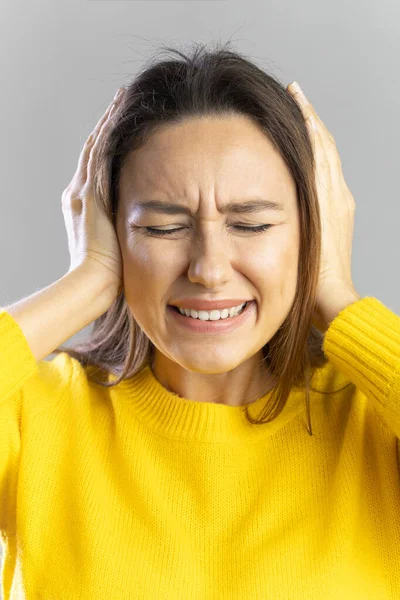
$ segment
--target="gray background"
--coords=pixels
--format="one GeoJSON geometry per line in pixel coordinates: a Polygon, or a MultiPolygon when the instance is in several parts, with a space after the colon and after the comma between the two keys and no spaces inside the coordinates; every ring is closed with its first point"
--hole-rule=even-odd
{"type": "MultiPolygon", "coordinates": [[[[353,281],[358,294],[374,296],[400,315],[399,236],[400,212],[398,174],[400,127],[399,119],[400,65],[400,4],[394,0],[338,0],[334,2],[269,0],[239,2],[235,0],[154,0],[136,1],[100,0],[52,2],[45,0],[10,2],[3,1],[0,6],[0,57],[3,76],[2,93],[0,97],[2,187],[0,197],[0,256],[2,280],[0,306],[8,305],[52,283],[69,270],[69,253],[61,206],[61,194],[73,176],[83,144],[120,86],[127,84],[161,43],[183,48],[192,42],[232,41],[232,47],[244,53],[286,85],[297,80],[336,140],[346,181],[355,199],[356,207],[352,262],[353,281]]],[[[90,325],[70,339],[68,344],[87,335],[90,325]]]]}

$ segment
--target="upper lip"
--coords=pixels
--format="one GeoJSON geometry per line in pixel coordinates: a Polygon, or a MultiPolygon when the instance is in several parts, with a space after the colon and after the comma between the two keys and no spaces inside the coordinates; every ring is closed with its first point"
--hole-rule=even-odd
{"type": "Polygon", "coordinates": [[[245,299],[235,299],[207,300],[195,298],[182,298],[181,300],[173,301],[170,303],[172,307],[173,306],[182,308],[206,310],[207,311],[215,309],[216,310],[237,306],[245,302],[251,300],[245,299]]]}

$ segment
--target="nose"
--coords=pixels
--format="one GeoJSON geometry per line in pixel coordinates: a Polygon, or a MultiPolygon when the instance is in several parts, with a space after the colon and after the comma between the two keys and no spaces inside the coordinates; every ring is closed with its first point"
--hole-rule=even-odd
{"type": "Polygon", "coordinates": [[[217,224],[213,226],[204,227],[202,232],[198,232],[194,239],[190,248],[188,277],[192,283],[198,283],[207,288],[222,288],[231,279],[233,270],[231,263],[232,259],[229,246],[223,238],[217,224]]]}

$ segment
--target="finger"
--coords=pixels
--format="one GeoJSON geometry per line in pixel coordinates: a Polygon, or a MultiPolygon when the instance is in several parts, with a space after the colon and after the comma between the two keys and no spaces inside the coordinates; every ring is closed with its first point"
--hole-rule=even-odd
{"type": "Polygon", "coordinates": [[[114,106],[115,105],[111,104],[104,115],[96,126],[92,133],[86,141],[81,152],[78,162],[77,170],[75,175],[75,179],[79,180],[82,184],[86,179],[87,172],[87,167],[89,160],[95,141],[104,125],[113,111],[114,106]]]}
{"type": "Polygon", "coordinates": [[[116,106],[122,95],[122,92],[124,88],[120,88],[116,93],[113,100],[107,109],[102,118],[101,118],[92,132],[89,136],[87,142],[91,143],[90,142],[94,141],[97,137],[98,132],[99,132],[114,106],[116,106]]]}
{"type": "Polygon", "coordinates": [[[313,106],[299,86],[296,82],[292,82],[287,88],[289,92],[296,101],[302,112],[307,125],[312,129],[312,118],[314,118],[316,123],[316,130],[322,135],[322,141],[325,136],[327,140],[335,145],[335,140],[316,111],[313,106]]]}
{"type": "Polygon", "coordinates": [[[298,104],[306,120],[313,116],[317,119],[320,120],[320,119],[312,104],[311,104],[306,96],[297,83],[298,82],[292,82],[287,88],[289,92],[298,104]]]}
{"type": "MultiPolygon", "coordinates": [[[[93,179],[94,162],[99,144],[99,140],[101,140],[103,133],[107,128],[111,120],[110,118],[105,119],[101,128],[98,133],[98,134],[91,147],[89,147],[89,152],[86,153],[86,162],[84,166],[84,170],[86,171],[86,180],[89,181],[93,179]]],[[[111,117],[113,114],[115,109],[115,105],[113,105],[108,113],[108,117],[111,117]]]]}
{"type": "Polygon", "coordinates": [[[100,132],[108,121],[111,114],[113,114],[118,101],[122,94],[119,94],[120,89],[115,96],[112,102],[108,107],[106,111],[86,141],[81,152],[78,162],[78,166],[74,178],[83,184],[86,180],[87,174],[87,168],[91,152],[100,132]]]}
{"type": "Polygon", "coordinates": [[[111,126],[112,118],[118,106],[118,100],[122,97],[122,93],[112,105],[108,113],[108,117],[104,120],[96,138],[91,146],[90,151],[87,155],[86,171],[88,180],[93,180],[93,173],[95,166],[95,160],[98,152],[98,148],[104,132],[111,126]]]}
{"type": "Polygon", "coordinates": [[[325,172],[329,169],[329,148],[325,140],[324,132],[322,128],[323,124],[312,105],[299,87],[298,90],[296,85],[290,84],[287,89],[295,99],[301,110],[309,133],[313,148],[317,173],[319,169],[325,172]]]}
{"type": "Polygon", "coordinates": [[[329,187],[332,183],[342,185],[343,178],[341,160],[338,152],[335,140],[328,130],[303,92],[296,89],[296,85],[290,84],[288,90],[295,98],[302,111],[309,133],[313,147],[313,152],[315,159],[317,181],[321,179],[320,185],[327,186],[321,181],[326,179],[329,187]]]}
{"type": "Polygon", "coordinates": [[[327,129],[315,110],[302,91],[297,92],[297,100],[303,113],[309,132],[313,146],[313,150],[317,160],[323,169],[330,169],[330,163],[335,166],[334,175],[341,175],[341,161],[334,138],[327,129]]]}

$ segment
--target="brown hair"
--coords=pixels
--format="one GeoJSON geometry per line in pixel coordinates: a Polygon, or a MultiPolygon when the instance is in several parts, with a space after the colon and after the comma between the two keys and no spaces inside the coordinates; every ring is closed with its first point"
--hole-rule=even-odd
{"type": "MultiPolygon", "coordinates": [[[[188,53],[169,47],[160,48],[174,55],[158,61],[156,55],[127,88],[120,105],[114,114],[112,126],[103,138],[97,154],[94,180],[95,200],[115,225],[118,206],[119,177],[124,161],[129,153],[140,148],[155,131],[166,125],[177,123],[194,116],[224,115],[245,115],[255,122],[280,153],[296,183],[300,221],[300,241],[297,290],[293,304],[287,318],[272,338],[262,349],[263,359],[276,385],[271,396],[271,408],[264,407],[258,419],[253,419],[244,405],[246,416],[251,424],[262,424],[274,419],[283,409],[293,386],[306,387],[306,402],[310,435],[312,435],[309,403],[310,381],[315,369],[324,365],[328,361],[322,350],[324,335],[312,325],[320,263],[321,237],[320,215],[315,182],[312,143],[300,108],[287,90],[272,76],[266,73],[244,56],[218,44],[214,51],[198,44],[188,53]]],[[[106,387],[115,386],[125,378],[132,377],[153,360],[155,347],[134,319],[121,291],[107,311],[94,321],[94,327],[89,337],[71,347],[61,346],[55,350],[55,354],[65,352],[88,368],[88,376],[93,382],[106,387]],[[99,371],[116,374],[118,379],[110,382],[93,377],[99,371]]]]}

